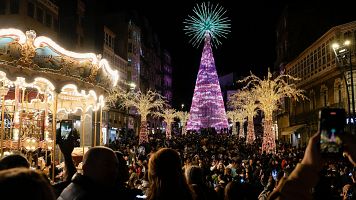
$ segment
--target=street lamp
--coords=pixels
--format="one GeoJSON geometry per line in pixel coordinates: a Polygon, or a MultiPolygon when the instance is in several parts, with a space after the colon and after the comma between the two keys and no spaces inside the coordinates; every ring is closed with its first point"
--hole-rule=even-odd
{"type": "Polygon", "coordinates": [[[182,103],[181,106],[181,110],[183,110],[185,105],[182,103]]]}
{"type": "MultiPolygon", "coordinates": [[[[353,70],[351,54],[351,50],[350,46],[351,42],[349,40],[345,40],[342,44],[336,43],[332,44],[333,49],[338,63],[341,64],[341,67],[349,65],[349,72],[344,72],[344,78],[346,83],[347,89],[348,103],[348,107],[349,117],[350,115],[351,117],[351,113],[350,104],[352,104],[352,116],[350,121],[350,117],[349,118],[349,122],[353,124],[355,123],[354,119],[355,115],[355,104],[354,89],[353,70]],[[350,103],[349,87],[348,89],[349,85],[351,88],[351,101],[350,103]]],[[[350,131],[351,129],[351,124],[350,126],[350,131]]]]}
{"type": "Polygon", "coordinates": [[[136,86],[137,85],[133,82],[129,83],[130,90],[133,91],[135,90],[136,86]]]}

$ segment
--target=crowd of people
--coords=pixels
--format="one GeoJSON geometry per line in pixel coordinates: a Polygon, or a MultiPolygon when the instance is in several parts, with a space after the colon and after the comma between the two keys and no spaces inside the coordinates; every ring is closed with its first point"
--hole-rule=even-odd
{"type": "Polygon", "coordinates": [[[71,155],[75,144],[70,139],[59,144],[64,160],[64,172],[60,182],[53,183],[40,171],[31,169],[28,160],[23,156],[15,154],[3,158],[0,162],[0,194],[9,195],[17,199],[53,199],[65,200],[74,199],[137,199],[160,200],[166,199],[209,200],[256,199],[260,200],[269,199],[356,199],[355,187],[356,183],[356,173],[354,169],[356,157],[356,139],[351,135],[345,135],[343,139],[346,149],[343,155],[331,157],[323,157],[319,151],[319,135],[315,134],[310,140],[306,148],[298,148],[282,143],[277,143],[277,150],[275,154],[264,154],[261,150],[261,138],[257,138],[253,144],[246,144],[245,140],[235,135],[219,134],[213,131],[203,131],[199,133],[195,132],[184,135],[175,135],[168,141],[163,134],[154,134],[149,136],[149,143],[142,145],[138,145],[138,138],[132,135],[120,135],[106,147],[92,147],[85,153],[79,173],[71,155]]]}

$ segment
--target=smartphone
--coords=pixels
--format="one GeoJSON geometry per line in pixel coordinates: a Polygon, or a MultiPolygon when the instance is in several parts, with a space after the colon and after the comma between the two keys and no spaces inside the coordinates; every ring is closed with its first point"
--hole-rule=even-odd
{"type": "Polygon", "coordinates": [[[73,121],[71,120],[62,120],[60,123],[61,138],[65,140],[68,139],[69,134],[70,134],[73,129],[73,121]]]}
{"type": "Polygon", "coordinates": [[[136,195],[136,198],[137,200],[142,199],[146,199],[148,197],[145,195],[136,195]]]}
{"type": "Polygon", "coordinates": [[[277,176],[278,174],[276,169],[272,170],[272,176],[275,181],[277,181],[277,176]]]}
{"type": "Polygon", "coordinates": [[[345,133],[344,131],[346,123],[346,113],[344,109],[338,108],[323,108],[319,113],[319,121],[320,143],[320,150],[321,154],[342,154],[343,151],[342,146],[342,142],[339,136],[345,133]]]}

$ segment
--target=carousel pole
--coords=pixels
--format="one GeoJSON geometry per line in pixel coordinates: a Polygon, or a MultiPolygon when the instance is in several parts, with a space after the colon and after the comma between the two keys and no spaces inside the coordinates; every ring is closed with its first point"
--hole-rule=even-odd
{"type": "Polygon", "coordinates": [[[99,145],[101,146],[103,144],[103,140],[102,135],[103,134],[102,131],[102,126],[103,128],[102,124],[103,112],[102,108],[103,108],[101,105],[100,110],[100,132],[99,130],[100,138],[99,145]]]}
{"type": "Polygon", "coordinates": [[[55,166],[56,168],[55,161],[55,156],[56,138],[56,118],[58,98],[58,94],[54,92],[54,106],[52,114],[52,138],[53,142],[52,153],[52,179],[53,183],[55,179],[55,166]]]}
{"type": "Polygon", "coordinates": [[[24,101],[25,92],[25,88],[20,88],[22,89],[21,102],[21,109],[18,110],[20,110],[19,113],[19,120],[20,124],[19,126],[18,141],[17,147],[18,151],[20,151],[21,143],[20,145],[21,141],[21,135],[23,123],[22,121],[23,119],[24,101]]]}
{"type": "Polygon", "coordinates": [[[48,125],[48,94],[46,93],[44,93],[45,103],[44,118],[44,130],[43,137],[46,142],[49,138],[48,125]]]}
{"type": "Polygon", "coordinates": [[[2,111],[1,115],[2,119],[1,124],[1,139],[0,143],[1,141],[0,147],[1,145],[1,153],[0,158],[4,157],[3,156],[3,142],[4,138],[5,126],[4,127],[5,122],[4,118],[5,114],[4,116],[5,108],[5,95],[2,95],[2,111]]]}
{"type": "MultiPolygon", "coordinates": [[[[17,84],[15,84],[14,100],[13,109],[12,124],[11,131],[12,137],[10,138],[15,141],[18,136],[19,121],[18,112],[18,107],[19,89],[17,84]]],[[[11,147],[12,149],[12,144],[11,147]]]]}
{"type": "Polygon", "coordinates": [[[96,146],[96,142],[97,132],[97,110],[95,110],[94,113],[94,148],[96,146]]]}
{"type": "Polygon", "coordinates": [[[85,144],[85,137],[84,139],[85,135],[84,133],[85,129],[84,131],[85,119],[85,114],[83,110],[82,112],[82,118],[81,116],[82,120],[81,126],[82,130],[82,139],[81,137],[82,143],[82,147],[83,153],[82,157],[83,155],[82,161],[84,160],[84,156],[85,144]]]}

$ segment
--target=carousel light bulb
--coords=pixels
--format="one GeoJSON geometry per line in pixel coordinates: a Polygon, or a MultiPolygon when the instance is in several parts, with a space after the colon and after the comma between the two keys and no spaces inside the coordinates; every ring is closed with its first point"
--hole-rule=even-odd
{"type": "Polygon", "coordinates": [[[13,130],[13,140],[15,140],[15,141],[19,139],[19,129],[15,128],[13,130]]]}

